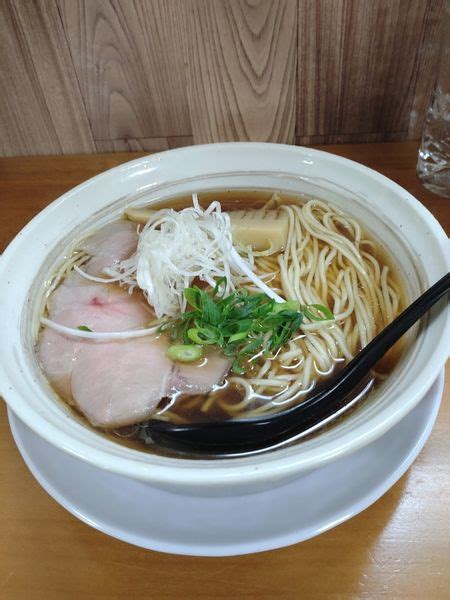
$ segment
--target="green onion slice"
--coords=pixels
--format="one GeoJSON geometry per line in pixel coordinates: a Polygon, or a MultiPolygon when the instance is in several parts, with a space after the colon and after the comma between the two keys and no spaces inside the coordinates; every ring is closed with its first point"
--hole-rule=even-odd
{"type": "Polygon", "coordinates": [[[202,345],[210,345],[217,344],[219,340],[218,336],[215,331],[211,328],[207,327],[202,327],[198,328],[192,328],[188,329],[187,334],[188,338],[195,344],[202,345]]]}
{"type": "Polygon", "coordinates": [[[275,303],[272,310],[273,313],[276,314],[282,311],[290,311],[297,312],[300,310],[300,306],[298,302],[296,301],[285,301],[287,302],[279,303],[275,303]]]}
{"type": "Polygon", "coordinates": [[[334,320],[334,315],[328,307],[318,304],[310,304],[301,308],[303,309],[304,316],[313,321],[323,321],[334,320]]]}
{"type": "Polygon", "coordinates": [[[203,351],[201,347],[194,345],[178,344],[169,346],[166,352],[167,356],[172,360],[176,362],[180,362],[187,363],[194,362],[200,359],[203,355],[203,351]]]}

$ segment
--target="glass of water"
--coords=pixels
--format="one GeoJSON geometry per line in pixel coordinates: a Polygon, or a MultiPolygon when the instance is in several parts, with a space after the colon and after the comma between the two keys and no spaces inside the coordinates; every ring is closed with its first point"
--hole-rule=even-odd
{"type": "Polygon", "coordinates": [[[419,151],[417,167],[417,174],[422,183],[428,190],[445,197],[450,197],[450,0],[446,0],[444,4],[439,64],[436,83],[432,93],[423,128],[421,144],[419,151]]]}

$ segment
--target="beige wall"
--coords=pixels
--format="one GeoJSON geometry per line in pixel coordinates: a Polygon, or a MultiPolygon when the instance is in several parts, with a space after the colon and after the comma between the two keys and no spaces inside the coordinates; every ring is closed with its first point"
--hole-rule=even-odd
{"type": "Polygon", "coordinates": [[[227,140],[261,140],[294,143],[326,143],[417,138],[425,104],[432,82],[436,56],[436,37],[443,0],[4,0],[0,1],[0,155],[92,153],[128,150],[156,150],[194,143],[227,140]]]}

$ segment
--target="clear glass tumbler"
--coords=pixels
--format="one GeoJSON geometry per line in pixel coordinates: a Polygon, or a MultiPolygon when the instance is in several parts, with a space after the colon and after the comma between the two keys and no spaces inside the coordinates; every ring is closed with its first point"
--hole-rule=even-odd
{"type": "Polygon", "coordinates": [[[446,0],[444,4],[439,64],[436,83],[432,93],[425,120],[419,152],[417,167],[417,174],[423,185],[432,192],[445,197],[450,197],[450,0],[446,0]]]}

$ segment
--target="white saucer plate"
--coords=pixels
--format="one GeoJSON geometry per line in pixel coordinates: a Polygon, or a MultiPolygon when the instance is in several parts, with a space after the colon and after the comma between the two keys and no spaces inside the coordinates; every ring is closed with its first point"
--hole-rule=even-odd
{"type": "Polygon", "coordinates": [[[243,496],[203,497],[179,495],[121,476],[98,469],[61,451],[38,436],[9,411],[10,426],[16,443],[25,462],[41,486],[60,504],[78,518],[93,527],[120,540],[148,549],[177,554],[204,556],[230,556],[264,551],[286,546],[306,540],[334,527],[356,515],[378,500],[407,470],[420,452],[430,434],[438,412],[444,385],[443,371],[418,406],[382,437],[357,452],[300,477],[289,483],[268,491],[243,496]]]}

